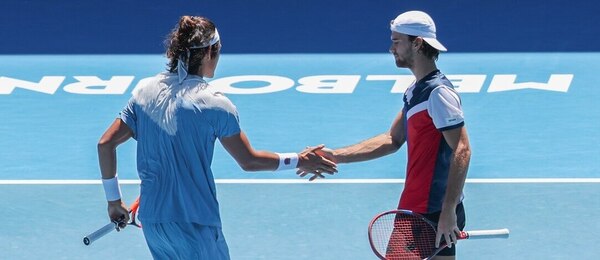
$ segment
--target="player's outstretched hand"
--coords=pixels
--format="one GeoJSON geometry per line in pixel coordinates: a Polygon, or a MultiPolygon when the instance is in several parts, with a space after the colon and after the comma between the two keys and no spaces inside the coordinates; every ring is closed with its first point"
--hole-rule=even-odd
{"type": "Polygon", "coordinates": [[[331,160],[324,157],[320,155],[320,151],[326,147],[322,144],[317,146],[312,147],[308,147],[303,151],[299,154],[299,158],[298,169],[297,173],[301,178],[309,174],[313,174],[309,179],[309,181],[313,181],[317,178],[324,178],[323,173],[331,174],[337,173],[337,165],[331,160]]]}

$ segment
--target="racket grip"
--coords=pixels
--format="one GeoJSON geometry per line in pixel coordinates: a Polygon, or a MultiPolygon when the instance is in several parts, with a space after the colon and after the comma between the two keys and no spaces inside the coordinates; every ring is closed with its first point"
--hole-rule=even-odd
{"type": "Polygon", "coordinates": [[[112,222],[86,236],[83,238],[83,242],[85,245],[89,245],[96,240],[115,230],[116,230],[116,226],[117,224],[113,222],[112,222]]]}
{"type": "Polygon", "coordinates": [[[480,239],[501,238],[508,238],[509,236],[509,230],[507,229],[499,229],[495,230],[478,230],[463,232],[466,233],[466,238],[471,239],[480,239]]]}

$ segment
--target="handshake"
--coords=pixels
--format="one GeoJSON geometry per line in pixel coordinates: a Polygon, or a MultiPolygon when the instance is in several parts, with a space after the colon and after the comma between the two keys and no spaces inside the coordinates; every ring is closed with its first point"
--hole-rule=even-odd
{"type": "Polygon", "coordinates": [[[306,149],[299,153],[299,158],[297,167],[298,169],[296,173],[299,177],[305,177],[306,175],[313,174],[309,179],[310,182],[318,178],[325,178],[324,173],[332,175],[337,172],[337,161],[331,149],[327,148],[323,145],[319,145],[312,147],[306,147],[306,149]]]}

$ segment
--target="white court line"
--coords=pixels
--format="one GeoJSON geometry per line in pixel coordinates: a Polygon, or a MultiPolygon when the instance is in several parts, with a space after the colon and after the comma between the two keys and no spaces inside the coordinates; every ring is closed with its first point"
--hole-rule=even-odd
{"type": "MultiPolygon", "coordinates": [[[[219,184],[395,184],[393,183],[402,184],[406,181],[403,179],[321,179],[310,182],[306,179],[216,179],[215,182],[219,184]]],[[[538,183],[600,183],[600,178],[474,178],[466,180],[466,183],[501,184],[538,183]]],[[[0,185],[94,185],[101,184],[101,180],[39,180],[0,180],[0,185]]],[[[119,184],[140,184],[140,180],[119,180],[119,184]]]]}

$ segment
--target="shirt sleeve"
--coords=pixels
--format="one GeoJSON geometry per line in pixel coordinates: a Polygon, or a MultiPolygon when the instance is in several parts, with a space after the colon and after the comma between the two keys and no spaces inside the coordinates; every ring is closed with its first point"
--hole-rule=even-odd
{"type": "Polygon", "coordinates": [[[219,115],[216,121],[215,131],[218,138],[232,136],[241,132],[241,129],[239,121],[239,117],[237,109],[229,99],[220,93],[217,93],[215,96],[219,99],[220,109],[219,115]]]}
{"type": "Polygon", "coordinates": [[[227,137],[232,136],[241,132],[241,129],[239,123],[239,118],[237,113],[234,114],[227,112],[224,119],[223,117],[222,119],[218,121],[221,123],[217,130],[217,135],[219,138],[222,137],[227,137]]]}
{"type": "Polygon", "coordinates": [[[137,117],[135,111],[135,105],[133,97],[130,99],[128,103],[119,114],[119,118],[130,128],[133,134],[133,138],[137,140],[137,129],[136,125],[137,117]]]}
{"type": "Polygon", "coordinates": [[[442,85],[437,87],[431,92],[427,108],[429,115],[432,119],[435,126],[438,130],[443,131],[464,126],[464,115],[462,109],[461,101],[457,93],[451,88],[442,85]]]}

